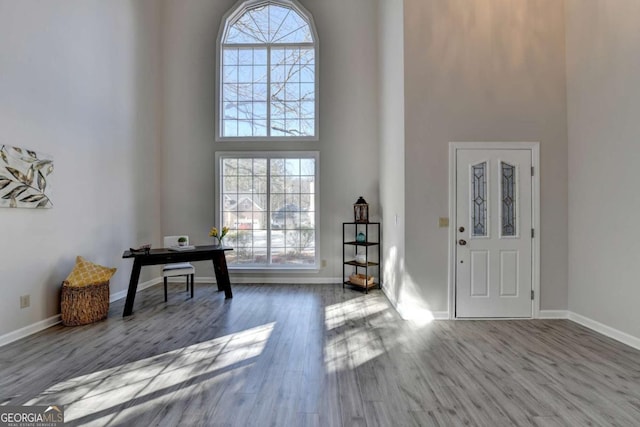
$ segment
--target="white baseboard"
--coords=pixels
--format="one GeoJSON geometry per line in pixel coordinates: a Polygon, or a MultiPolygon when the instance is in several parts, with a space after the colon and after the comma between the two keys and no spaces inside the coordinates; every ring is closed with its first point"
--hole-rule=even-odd
{"type": "MultiPolygon", "coordinates": [[[[137,293],[145,289],[155,285],[163,282],[163,277],[158,277],[139,284],[137,288],[137,293]]],[[[126,297],[128,290],[125,290],[114,293],[110,295],[110,303],[126,297]]]]}
{"type": "MultiPolygon", "coordinates": [[[[640,338],[631,335],[576,313],[565,310],[540,310],[538,319],[568,319],[608,337],[640,350],[640,338]]],[[[232,282],[244,284],[249,283],[282,284],[334,284],[341,283],[340,278],[300,278],[282,277],[256,278],[245,277],[241,278],[234,278],[232,282]]],[[[59,314],[0,336],[0,347],[48,328],[62,322],[59,314]]],[[[424,316],[430,317],[434,320],[449,320],[449,311],[435,312],[424,311],[424,316]]],[[[158,277],[138,285],[138,292],[162,282],[162,278],[158,277]]],[[[110,295],[110,303],[126,297],[127,289],[110,295]]],[[[386,287],[381,289],[401,317],[406,318],[398,308],[396,302],[387,294],[386,287]]],[[[215,277],[197,277],[194,282],[201,283],[215,283],[215,277]]]]}
{"type": "Polygon", "coordinates": [[[59,314],[43,320],[32,324],[14,331],[8,333],[4,335],[0,336],[0,347],[23,338],[41,331],[57,324],[61,322],[61,318],[60,314],[59,314]]]}
{"type": "Polygon", "coordinates": [[[396,311],[397,312],[398,312],[397,303],[397,301],[389,295],[388,290],[386,287],[382,287],[382,290],[387,299],[396,311]]]}
{"type": "MultiPolygon", "coordinates": [[[[342,279],[338,277],[332,278],[309,276],[311,277],[302,277],[298,276],[294,277],[288,276],[272,276],[266,277],[262,276],[250,277],[236,277],[232,275],[231,278],[231,284],[237,283],[238,284],[320,284],[342,284],[342,279]]],[[[195,283],[211,283],[215,285],[216,281],[215,277],[195,277],[195,283]]]]}
{"type": "Polygon", "coordinates": [[[415,309],[407,310],[398,306],[397,301],[388,294],[387,288],[382,287],[383,292],[393,307],[402,319],[419,322],[429,322],[433,320],[449,320],[449,311],[439,311],[435,312],[425,309],[415,309]]]}
{"type": "MultiPolygon", "coordinates": [[[[51,317],[19,329],[0,336],[0,347],[20,339],[36,333],[55,325],[61,322],[61,314],[56,315],[51,317]]],[[[140,283],[137,289],[138,292],[143,290],[149,287],[162,282],[162,278],[156,278],[146,282],[140,283]]],[[[127,289],[110,295],[110,303],[126,297],[127,289]]]]}
{"type": "MultiPolygon", "coordinates": [[[[294,277],[288,276],[274,276],[270,277],[231,277],[232,287],[234,283],[243,284],[331,284],[342,284],[341,278],[294,277]]],[[[137,292],[163,282],[163,277],[158,277],[138,285],[137,292]]],[[[195,277],[193,282],[197,283],[216,284],[215,277],[205,277],[195,277]]],[[[119,292],[115,293],[110,296],[110,302],[125,298],[127,294],[127,289],[119,292]]]]}
{"type": "Polygon", "coordinates": [[[608,337],[621,342],[634,348],[640,350],[640,338],[628,334],[594,320],[573,312],[568,312],[568,317],[570,320],[575,322],[596,332],[600,333],[608,337]]]}
{"type": "MultiPolygon", "coordinates": [[[[569,319],[590,329],[640,350],[640,338],[635,337],[578,314],[565,310],[540,310],[538,319],[569,319]]],[[[249,277],[233,278],[232,282],[242,284],[258,283],[263,284],[341,284],[341,278],[293,278],[285,276],[279,277],[265,277],[255,278],[249,277]]],[[[4,345],[54,325],[60,322],[59,315],[0,337],[0,346],[4,345]]],[[[449,311],[432,312],[425,310],[418,317],[436,320],[449,320],[449,311]]],[[[415,317],[415,312],[410,316],[398,309],[396,302],[387,294],[386,288],[382,287],[383,292],[396,311],[400,314],[402,318],[411,320],[410,317],[415,317]]],[[[138,292],[157,284],[162,283],[163,279],[159,277],[142,283],[138,286],[138,292]]],[[[216,284],[215,277],[196,277],[194,282],[216,284]]],[[[127,290],[125,290],[111,295],[110,302],[126,297],[127,290]]]]}
{"type": "Polygon", "coordinates": [[[440,312],[432,312],[432,313],[434,320],[449,320],[449,312],[447,311],[442,311],[440,312]]]}
{"type": "Polygon", "coordinates": [[[539,313],[538,319],[568,319],[569,317],[569,312],[566,310],[540,310],[539,313]]]}

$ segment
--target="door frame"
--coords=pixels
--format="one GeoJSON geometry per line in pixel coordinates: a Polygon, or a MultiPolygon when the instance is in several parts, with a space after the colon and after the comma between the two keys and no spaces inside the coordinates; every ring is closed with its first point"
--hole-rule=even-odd
{"type": "Polygon", "coordinates": [[[536,234],[532,239],[532,288],[534,295],[532,302],[532,318],[539,318],[540,314],[540,247],[539,242],[541,237],[540,218],[540,193],[539,142],[449,142],[449,226],[448,241],[449,249],[448,262],[449,266],[448,277],[448,301],[449,319],[456,319],[456,246],[457,191],[457,151],[462,150],[474,149],[481,150],[489,150],[494,149],[498,150],[519,149],[530,150],[532,155],[532,165],[534,172],[532,179],[532,224],[536,234]]]}

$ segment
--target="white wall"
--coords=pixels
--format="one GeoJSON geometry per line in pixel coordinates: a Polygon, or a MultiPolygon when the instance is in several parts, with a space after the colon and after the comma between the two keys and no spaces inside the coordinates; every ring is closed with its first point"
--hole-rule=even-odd
{"type": "Polygon", "coordinates": [[[432,312],[447,311],[447,281],[448,245],[447,228],[438,228],[438,217],[448,217],[448,142],[453,141],[540,141],[541,152],[541,309],[567,309],[567,155],[564,20],[563,2],[549,0],[404,0],[405,47],[405,76],[406,240],[406,297],[417,301],[432,312]]]}
{"type": "Polygon", "coordinates": [[[567,56],[569,155],[569,308],[573,312],[640,338],[640,286],[640,259],[638,245],[640,234],[635,219],[640,208],[640,193],[637,188],[640,157],[640,122],[638,118],[640,111],[640,3],[636,0],[567,0],[567,56]]]}
{"type": "MultiPolygon", "coordinates": [[[[355,198],[363,194],[372,205],[373,218],[382,218],[385,235],[385,279],[388,295],[400,307],[442,311],[447,310],[447,230],[436,226],[439,217],[448,215],[447,150],[449,141],[541,141],[542,207],[542,309],[568,309],[639,337],[640,324],[634,303],[639,299],[632,216],[640,202],[633,187],[635,163],[640,157],[634,138],[640,129],[634,114],[638,110],[639,4],[634,0],[565,0],[379,0],[373,8],[368,0],[302,0],[314,16],[320,37],[320,142],[269,144],[272,148],[321,151],[321,257],[329,262],[316,278],[341,276],[341,222],[350,219],[355,198]],[[365,177],[355,165],[372,165],[365,177]]],[[[0,0],[0,144],[17,145],[52,154],[56,163],[53,199],[56,206],[52,210],[0,209],[0,233],[5,243],[0,251],[0,335],[59,313],[59,284],[71,268],[76,254],[119,269],[110,286],[112,293],[126,289],[131,263],[120,259],[123,248],[147,242],[159,245],[163,234],[189,233],[194,243],[210,242],[206,232],[214,221],[214,151],[265,149],[258,143],[214,143],[215,43],[221,18],[235,1],[72,0],[61,2],[0,0]],[[31,294],[32,307],[19,310],[19,295],[31,294]]],[[[214,276],[208,264],[199,266],[198,276],[214,276]]],[[[157,269],[144,269],[142,281],[159,275],[157,269]]]]}
{"type": "Polygon", "coordinates": [[[405,141],[404,122],[405,118],[404,71],[404,33],[403,0],[378,0],[378,22],[379,116],[379,129],[380,151],[379,167],[380,173],[380,199],[382,222],[384,233],[383,280],[385,292],[390,300],[403,316],[411,318],[415,303],[420,303],[416,299],[408,298],[409,293],[405,291],[409,278],[405,276],[404,263],[405,259],[405,141]]]}
{"type": "MultiPolygon", "coordinates": [[[[157,12],[154,1],[130,1],[70,0],[62,2],[0,0],[0,144],[21,146],[53,155],[56,169],[52,177],[54,208],[49,210],[0,209],[0,234],[2,241],[0,252],[0,335],[59,314],[59,291],[61,282],[70,271],[78,254],[100,264],[119,267],[111,283],[111,293],[126,289],[132,261],[121,260],[122,251],[130,246],[145,242],[158,243],[159,214],[156,111],[157,12]],[[31,308],[19,309],[19,295],[31,294],[31,308]]],[[[158,273],[148,272],[142,280],[158,273]]]]}
{"type": "MultiPolygon", "coordinates": [[[[165,0],[162,28],[163,45],[162,78],[165,97],[163,113],[163,170],[162,229],[165,234],[188,234],[194,244],[212,243],[207,232],[214,224],[214,155],[217,150],[318,150],[320,154],[320,238],[321,258],[328,261],[327,267],[309,277],[317,279],[341,277],[342,272],[341,223],[353,219],[353,204],[361,194],[370,203],[373,218],[378,211],[377,45],[376,12],[368,0],[326,0],[320,1],[306,0],[301,2],[313,15],[320,38],[320,111],[320,140],[316,142],[293,142],[253,143],[215,142],[215,63],[216,41],[223,14],[236,3],[232,0],[193,0],[185,1],[165,0]]],[[[198,263],[197,277],[212,277],[214,273],[210,263],[198,263]]],[[[259,281],[270,275],[261,274],[255,277],[259,281]]],[[[293,280],[297,275],[287,275],[293,280]]]]}

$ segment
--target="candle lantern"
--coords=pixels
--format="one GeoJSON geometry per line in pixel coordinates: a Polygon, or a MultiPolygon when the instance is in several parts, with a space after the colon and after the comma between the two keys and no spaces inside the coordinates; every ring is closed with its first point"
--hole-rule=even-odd
{"type": "Polygon", "coordinates": [[[361,195],[354,205],[354,222],[361,223],[369,223],[368,214],[368,208],[369,206],[361,195]]]}

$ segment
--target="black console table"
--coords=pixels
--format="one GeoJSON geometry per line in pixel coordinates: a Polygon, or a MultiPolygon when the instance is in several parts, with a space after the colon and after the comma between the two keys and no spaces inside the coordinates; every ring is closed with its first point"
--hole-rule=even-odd
{"type": "Polygon", "coordinates": [[[225,298],[232,298],[232,293],[225,255],[225,251],[229,251],[234,250],[231,248],[211,245],[209,246],[197,246],[192,250],[178,251],[170,250],[165,248],[153,249],[147,252],[126,250],[123,254],[123,258],[134,258],[134,260],[123,314],[123,318],[132,314],[135,296],[137,291],[138,282],[142,266],[175,263],[211,260],[213,263],[218,289],[218,291],[225,291],[225,298]]]}

